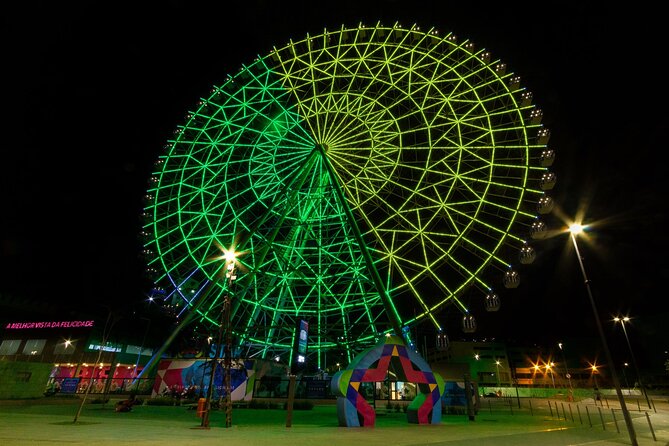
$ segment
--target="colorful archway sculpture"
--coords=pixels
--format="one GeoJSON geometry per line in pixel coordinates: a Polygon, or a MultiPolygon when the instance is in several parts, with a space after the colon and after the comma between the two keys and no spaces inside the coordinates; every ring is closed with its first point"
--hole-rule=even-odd
{"type": "Polygon", "coordinates": [[[339,425],[349,427],[374,426],[376,414],[374,409],[359,391],[361,382],[379,382],[385,380],[389,367],[396,374],[397,380],[415,383],[417,387],[417,394],[407,409],[407,418],[409,423],[422,424],[438,424],[441,420],[441,396],[445,388],[444,381],[440,375],[432,372],[428,364],[416,353],[408,349],[402,339],[396,336],[387,336],[383,341],[357,356],[346,369],[336,373],[331,382],[331,390],[337,397],[337,409],[339,425]]]}

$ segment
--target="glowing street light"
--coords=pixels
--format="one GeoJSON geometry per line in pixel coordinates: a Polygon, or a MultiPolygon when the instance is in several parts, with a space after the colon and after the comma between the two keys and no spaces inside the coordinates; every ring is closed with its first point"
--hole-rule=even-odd
{"type": "Polygon", "coordinates": [[[553,373],[552,368],[555,365],[553,364],[555,363],[551,362],[545,365],[547,372],[549,372],[551,377],[552,383],[553,388],[555,388],[555,382],[553,373]]]}
{"type": "Polygon", "coordinates": [[[227,281],[226,292],[224,299],[219,326],[218,341],[216,345],[216,350],[212,364],[208,391],[205,403],[205,408],[202,419],[201,427],[209,428],[209,417],[211,409],[211,401],[213,392],[216,366],[218,362],[219,353],[223,340],[224,330],[225,332],[225,340],[224,367],[225,371],[224,380],[226,394],[224,403],[225,407],[225,428],[231,427],[232,423],[231,376],[231,332],[230,309],[231,289],[237,277],[235,272],[237,255],[234,250],[229,250],[224,252],[224,258],[226,262],[226,272],[225,276],[227,281]]]}
{"type": "Polygon", "coordinates": [[[598,367],[596,364],[592,364],[590,367],[591,371],[591,376],[592,376],[594,381],[594,385],[595,389],[598,389],[597,377],[598,371],[598,367]]]}
{"type": "Polygon", "coordinates": [[[620,322],[622,326],[624,335],[627,343],[635,370],[637,375],[637,379],[640,387],[646,399],[649,408],[652,408],[650,401],[645,388],[642,382],[642,378],[638,368],[628,335],[626,330],[625,323],[630,321],[629,317],[626,316],[621,318],[619,317],[614,317],[614,322],[620,322]]]}
{"type": "Polygon", "coordinates": [[[497,360],[495,361],[496,365],[497,373],[496,371],[497,382],[497,386],[500,387],[500,386],[499,367],[501,363],[499,362],[501,361],[497,360]]]}
{"type": "Polygon", "coordinates": [[[583,232],[585,228],[579,223],[574,223],[569,226],[570,234],[576,254],[592,309],[593,314],[607,361],[611,369],[611,376],[621,408],[625,421],[632,446],[638,446],[637,440],[633,423],[625,402],[621,389],[619,380],[615,368],[614,364],[601,323],[590,285],[590,281],[587,276],[581,255],[577,243],[577,235],[583,232]]]}

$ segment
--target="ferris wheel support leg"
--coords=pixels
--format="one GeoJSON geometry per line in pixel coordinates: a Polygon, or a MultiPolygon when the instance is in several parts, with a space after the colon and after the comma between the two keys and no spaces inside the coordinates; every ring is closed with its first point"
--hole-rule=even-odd
{"type": "Polygon", "coordinates": [[[193,308],[187,312],[183,320],[174,329],[170,335],[159,349],[149,360],[140,373],[133,381],[133,385],[141,378],[145,376],[149,376],[158,363],[163,354],[169,347],[183,328],[189,325],[192,321],[198,310],[204,301],[206,301],[208,296],[213,288],[215,288],[213,280],[207,284],[205,291],[201,293],[201,296],[193,308]]]}
{"type": "Polygon", "coordinates": [[[329,175],[330,181],[351,226],[355,237],[373,280],[375,286],[382,300],[390,321],[392,328],[397,336],[403,336],[403,332],[401,328],[401,320],[394,305],[392,303],[378,271],[368,250],[354,216],[350,208],[331,165],[325,155],[323,147],[319,145],[321,155],[329,175]]]}

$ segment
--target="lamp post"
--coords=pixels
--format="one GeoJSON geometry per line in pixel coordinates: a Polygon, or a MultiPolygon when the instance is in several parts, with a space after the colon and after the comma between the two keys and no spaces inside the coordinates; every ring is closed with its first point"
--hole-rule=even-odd
{"type": "Polygon", "coordinates": [[[596,364],[592,364],[590,368],[591,368],[591,374],[593,378],[594,384],[594,388],[598,390],[598,384],[597,379],[598,369],[596,364]]]}
{"type": "Polygon", "coordinates": [[[107,344],[112,329],[116,323],[120,320],[120,316],[109,308],[109,311],[105,325],[103,330],[101,343],[98,347],[98,354],[97,359],[93,366],[90,378],[77,412],[73,420],[73,423],[77,423],[92,387],[95,373],[95,365],[101,363],[103,349],[107,344]]]}
{"type": "Polygon", "coordinates": [[[629,349],[635,371],[637,375],[637,379],[649,407],[649,408],[653,409],[650,402],[645,388],[642,381],[642,378],[639,371],[628,335],[626,330],[625,323],[630,321],[629,317],[626,316],[621,318],[619,317],[614,317],[614,322],[620,322],[622,326],[624,335],[629,349]]]}
{"type": "Polygon", "coordinates": [[[225,427],[231,427],[231,410],[232,406],[231,397],[231,382],[230,378],[231,352],[230,303],[230,291],[236,277],[235,272],[235,267],[236,253],[232,250],[225,252],[226,266],[226,277],[227,281],[226,292],[224,299],[219,326],[218,338],[214,355],[211,366],[210,378],[201,425],[204,428],[209,428],[210,421],[211,403],[213,392],[215,376],[215,372],[218,364],[219,354],[223,340],[224,330],[226,335],[225,356],[224,360],[225,366],[225,388],[226,392],[225,403],[225,408],[226,420],[225,427]]]}
{"type": "Polygon", "coordinates": [[[629,365],[626,361],[623,365],[623,374],[625,382],[625,384],[628,389],[628,395],[630,395],[630,388],[629,383],[627,378],[626,369],[629,365]]]}
{"type": "Polygon", "coordinates": [[[558,345],[558,346],[561,352],[562,358],[564,363],[565,373],[565,377],[567,378],[569,387],[569,398],[568,396],[569,401],[573,401],[573,389],[571,381],[571,376],[569,372],[565,354],[564,351],[562,342],[561,341],[558,345]]]}
{"type": "Polygon", "coordinates": [[[552,368],[554,365],[554,363],[552,362],[547,364],[546,365],[546,369],[550,374],[552,382],[552,387],[555,388],[555,382],[553,373],[552,368]]]}
{"type": "MultiPolygon", "coordinates": [[[[541,368],[539,364],[539,360],[536,361],[538,362],[533,364],[533,370],[534,368],[532,379],[533,377],[533,385],[536,383],[537,379],[536,377],[538,373],[541,373],[541,368]]],[[[542,376],[542,385],[545,380],[545,376],[546,375],[542,376]]]]}
{"type": "Polygon", "coordinates": [[[497,384],[498,388],[500,387],[500,383],[499,370],[500,362],[498,358],[495,362],[496,364],[496,372],[497,384]]]}
{"type": "Polygon", "coordinates": [[[585,230],[581,224],[575,223],[569,226],[570,235],[573,243],[589,299],[600,338],[606,357],[607,361],[611,368],[611,376],[625,421],[632,446],[638,446],[636,435],[633,423],[625,402],[621,389],[619,380],[615,368],[614,364],[602,326],[592,292],[589,280],[587,276],[581,255],[579,250],[576,236],[585,230]]]}
{"type": "Polygon", "coordinates": [[[232,334],[230,313],[231,309],[231,298],[230,291],[236,279],[235,266],[235,253],[228,253],[228,262],[226,276],[228,280],[228,289],[224,301],[225,323],[225,333],[226,337],[224,365],[225,367],[225,389],[226,393],[225,402],[225,427],[228,428],[232,426],[232,399],[231,395],[232,391],[231,379],[232,349],[232,334]]]}

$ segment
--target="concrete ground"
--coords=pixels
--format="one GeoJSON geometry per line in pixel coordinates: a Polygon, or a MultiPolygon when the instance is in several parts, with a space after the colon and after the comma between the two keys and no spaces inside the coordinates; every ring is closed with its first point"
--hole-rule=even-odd
{"type": "MultiPolygon", "coordinates": [[[[371,428],[339,428],[335,405],[319,405],[310,410],[294,410],[291,427],[286,427],[286,411],[278,409],[234,408],[232,415],[232,427],[224,428],[224,411],[216,410],[211,411],[209,428],[203,428],[195,410],[180,406],[137,406],[129,413],[114,412],[114,399],[106,404],[85,404],[75,422],[80,405],[79,399],[44,399],[0,402],[0,445],[94,444],[98,446],[125,444],[142,445],[218,445],[226,443],[244,446],[300,446],[341,445],[370,446],[463,445],[582,446],[632,445],[621,411],[611,402],[596,406],[592,400],[572,403],[557,400],[492,398],[483,400],[481,408],[473,422],[465,415],[443,415],[441,423],[434,425],[407,424],[404,412],[392,412],[377,416],[376,425],[371,428]]],[[[653,399],[653,409],[631,400],[628,405],[636,433],[637,444],[641,446],[669,446],[669,401],[666,396],[653,399]]]]}

